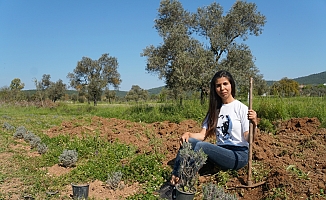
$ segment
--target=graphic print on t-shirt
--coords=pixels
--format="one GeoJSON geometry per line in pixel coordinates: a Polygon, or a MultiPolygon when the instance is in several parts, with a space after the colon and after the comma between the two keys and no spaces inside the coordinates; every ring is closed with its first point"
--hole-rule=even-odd
{"type": "Polygon", "coordinates": [[[218,137],[222,137],[223,140],[227,140],[231,139],[232,141],[232,135],[230,134],[232,126],[232,122],[229,116],[230,115],[220,115],[218,120],[221,122],[222,126],[218,127],[220,126],[216,127],[218,128],[222,131],[219,133],[223,133],[218,137]]]}

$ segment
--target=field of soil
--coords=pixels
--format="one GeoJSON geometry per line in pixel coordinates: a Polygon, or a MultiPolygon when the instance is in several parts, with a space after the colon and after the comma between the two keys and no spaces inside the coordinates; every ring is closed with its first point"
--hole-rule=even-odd
{"type": "MultiPolygon", "coordinates": [[[[317,118],[299,118],[277,123],[277,130],[275,134],[267,133],[259,131],[253,145],[253,163],[259,163],[261,164],[252,166],[260,169],[252,169],[253,173],[257,172],[264,173],[262,177],[258,177],[260,183],[264,180],[264,184],[249,189],[239,187],[247,184],[247,168],[239,169],[238,176],[230,179],[227,184],[227,192],[236,193],[239,199],[247,200],[258,199],[325,199],[326,171],[326,128],[318,128],[320,124],[317,118]]],[[[139,152],[150,152],[154,150],[162,152],[167,156],[162,164],[172,168],[174,158],[179,148],[178,139],[185,131],[195,132],[200,130],[200,125],[191,120],[187,120],[180,123],[160,122],[149,124],[132,122],[124,120],[93,117],[90,125],[74,127],[75,121],[65,121],[60,126],[49,129],[45,132],[51,137],[61,134],[79,135],[82,131],[91,133],[100,130],[101,136],[109,141],[113,141],[117,139],[128,144],[133,144],[138,146],[139,152]],[[153,148],[149,143],[149,137],[155,137],[160,141],[160,145],[153,148]]],[[[90,184],[90,197],[94,197],[100,199],[108,198],[113,199],[119,195],[126,196],[137,192],[137,185],[125,187],[123,190],[113,192],[106,189],[99,181],[90,184]]],[[[213,174],[219,172],[210,166],[204,166],[200,173],[200,184],[210,181],[219,181],[213,178],[213,174]]],[[[54,166],[51,173],[55,174],[63,170],[54,166]]],[[[80,120],[77,124],[84,124],[80,120]]],[[[200,194],[195,198],[200,199],[200,194]]]]}

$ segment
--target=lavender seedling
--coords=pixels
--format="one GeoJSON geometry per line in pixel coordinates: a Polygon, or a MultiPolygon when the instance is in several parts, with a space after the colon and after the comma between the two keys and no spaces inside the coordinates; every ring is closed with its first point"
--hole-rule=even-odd
{"type": "Polygon", "coordinates": [[[25,134],[26,136],[27,130],[24,126],[19,126],[16,130],[16,131],[13,136],[16,138],[20,139],[24,138],[25,134]]]}
{"type": "Polygon", "coordinates": [[[15,129],[15,127],[11,125],[7,122],[6,121],[3,125],[3,128],[10,131],[15,129]]]}
{"type": "Polygon", "coordinates": [[[75,166],[78,159],[78,152],[77,154],[76,150],[67,150],[65,149],[61,155],[59,157],[59,162],[62,166],[67,167],[73,167],[75,166]]]}
{"type": "Polygon", "coordinates": [[[207,183],[209,184],[203,185],[203,199],[206,200],[237,200],[236,196],[228,193],[225,193],[223,187],[219,187],[216,185],[212,183],[207,183]]]}
{"type": "Polygon", "coordinates": [[[29,131],[27,131],[25,135],[24,133],[24,137],[23,137],[25,142],[31,142],[32,141],[35,136],[36,138],[36,136],[33,132],[29,131]]]}
{"type": "Polygon", "coordinates": [[[45,154],[46,153],[48,149],[47,145],[43,143],[39,143],[37,146],[37,150],[39,154],[45,154]]]}
{"type": "Polygon", "coordinates": [[[37,136],[35,136],[31,138],[30,143],[32,149],[37,147],[41,142],[41,138],[37,136]]]}
{"type": "Polygon", "coordinates": [[[186,192],[193,192],[197,191],[195,186],[198,178],[197,172],[198,174],[199,169],[204,165],[207,159],[207,156],[201,148],[199,151],[196,151],[192,150],[192,146],[191,143],[184,142],[179,152],[180,154],[180,165],[178,173],[180,178],[179,185],[179,189],[180,189],[186,192]]]}
{"type": "Polygon", "coordinates": [[[121,180],[123,175],[121,171],[116,171],[118,172],[113,172],[110,174],[108,174],[108,178],[106,182],[108,187],[111,189],[115,190],[119,188],[121,180]]]}

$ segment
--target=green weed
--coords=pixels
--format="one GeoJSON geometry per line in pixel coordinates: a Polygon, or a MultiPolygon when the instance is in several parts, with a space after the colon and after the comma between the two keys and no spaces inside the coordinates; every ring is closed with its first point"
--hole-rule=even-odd
{"type": "Polygon", "coordinates": [[[308,175],[309,175],[309,171],[308,173],[305,173],[294,165],[289,165],[286,169],[286,171],[289,171],[297,176],[298,178],[308,180],[310,179],[308,175]]]}

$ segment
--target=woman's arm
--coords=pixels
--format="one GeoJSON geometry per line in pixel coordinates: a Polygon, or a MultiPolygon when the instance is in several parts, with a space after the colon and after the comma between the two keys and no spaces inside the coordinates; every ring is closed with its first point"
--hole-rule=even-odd
{"type": "Polygon", "coordinates": [[[205,128],[201,128],[203,129],[198,133],[185,132],[181,137],[180,140],[180,145],[184,144],[182,143],[184,142],[188,142],[189,138],[194,138],[200,140],[202,140],[202,142],[205,138],[206,130],[205,128]]]}
{"type": "MultiPolygon", "coordinates": [[[[255,111],[251,109],[252,110],[248,110],[248,121],[249,119],[251,124],[252,122],[253,126],[253,141],[254,141],[257,129],[258,122],[257,115],[255,111]]],[[[244,134],[245,139],[249,142],[249,131],[246,131],[244,134]]]]}

